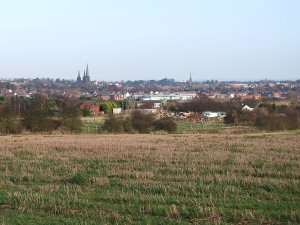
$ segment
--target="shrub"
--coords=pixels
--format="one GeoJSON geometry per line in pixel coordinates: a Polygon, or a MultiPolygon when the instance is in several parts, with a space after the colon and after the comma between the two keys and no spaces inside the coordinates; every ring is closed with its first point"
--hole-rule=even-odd
{"type": "Polygon", "coordinates": [[[152,114],[144,114],[143,112],[136,110],[131,113],[131,119],[132,127],[140,133],[149,133],[151,128],[152,127],[154,122],[154,118],[152,114]]]}
{"type": "Polygon", "coordinates": [[[177,130],[177,125],[175,121],[171,118],[161,118],[163,119],[156,120],[154,126],[155,126],[155,130],[163,130],[170,133],[175,133],[177,130]]]}
{"type": "Polygon", "coordinates": [[[124,133],[122,132],[128,133],[132,133],[133,130],[130,118],[118,117],[111,115],[105,121],[102,129],[107,132],[116,133],[124,133]]]}
{"type": "Polygon", "coordinates": [[[227,113],[227,114],[224,119],[224,123],[227,124],[233,124],[235,121],[235,115],[234,117],[233,113],[227,113]]]}
{"type": "Polygon", "coordinates": [[[124,132],[124,126],[123,128],[124,122],[122,118],[118,118],[112,115],[107,119],[105,120],[103,128],[104,131],[115,133],[120,133],[124,132]]]}

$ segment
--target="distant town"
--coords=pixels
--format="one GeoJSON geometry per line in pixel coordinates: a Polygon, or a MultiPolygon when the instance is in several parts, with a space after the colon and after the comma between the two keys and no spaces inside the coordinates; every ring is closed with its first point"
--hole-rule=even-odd
{"type": "Polygon", "coordinates": [[[68,97],[97,99],[104,101],[119,101],[127,99],[133,99],[141,102],[146,101],[164,102],[173,101],[182,101],[191,100],[199,94],[205,95],[212,99],[220,100],[245,99],[251,99],[260,100],[265,97],[277,100],[283,100],[293,98],[299,98],[300,94],[300,80],[284,80],[280,81],[272,80],[264,80],[244,82],[234,81],[226,81],[210,80],[199,82],[193,81],[191,73],[187,75],[187,79],[183,81],[176,81],[171,78],[166,78],[159,80],[142,80],[113,82],[92,80],[90,74],[88,64],[82,75],[78,70],[77,79],[75,74],[73,80],[41,78],[27,79],[22,78],[10,79],[0,79],[0,96],[15,96],[30,97],[36,93],[42,93],[50,97],[61,95],[68,97]]]}
{"type": "Polygon", "coordinates": [[[83,72],[79,71],[72,80],[42,78],[28,79],[21,78],[17,79],[0,79],[0,115],[1,133],[16,133],[26,130],[34,132],[57,130],[73,132],[85,132],[85,124],[81,122],[86,118],[101,118],[95,124],[96,132],[131,132],[135,131],[141,133],[149,132],[154,129],[164,129],[170,132],[178,132],[177,126],[184,124],[190,129],[197,123],[223,124],[234,126],[254,127],[269,130],[299,129],[300,125],[300,80],[288,81],[263,80],[247,82],[210,80],[199,82],[193,81],[192,73],[188,74],[186,81],[179,81],[169,78],[158,80],[142,80],[113,82],[92,80],[88,64],[83,72]],[[118,119],[110,117],[112,115],[118,119]]]}

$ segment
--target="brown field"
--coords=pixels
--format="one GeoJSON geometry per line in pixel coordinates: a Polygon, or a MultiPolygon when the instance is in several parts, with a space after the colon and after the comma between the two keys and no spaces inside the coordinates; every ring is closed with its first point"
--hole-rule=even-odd
{"type": "Polygon", "coordinates": [[[97,224],[101,223],[112,224],[185,224],[225,224],[296,224],[300,222],[300,133],[270,133],[234,135],[199,134],[155,135],[50,135],[0,136],[0,221],[4,224],[97,224]]]}

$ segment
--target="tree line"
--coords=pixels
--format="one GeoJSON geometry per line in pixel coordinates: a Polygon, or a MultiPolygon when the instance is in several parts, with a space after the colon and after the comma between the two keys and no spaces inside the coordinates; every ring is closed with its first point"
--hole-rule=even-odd
{"type": "Polygon", "coordinates": [[[0,105],[0,133],[5,134],[15,134],[23,131],[38,132],[50,132],[54,130],[58,130],[70,132],[81,132],[81,125],[80,112],[78,111],[76,99],[68,98],[61,96],[49,99],[45,94],[36,94],[29,98],[14,96],[4,98],[0,105]]]}
{"type": "MultiPolygon", "coordinates": [[[[63,96],[56,96],[49,98],[44,94],[38,93],[29,98],[15,96],[5,97],[0,97],[0,134],[15,134],[23,131],[36,132],[50,132],[56,130],[63,132],[81,132],[82,122],[80,118],[82,114],[79,108],[80,99],[71,98],[67,98],[63,96]]],[[[176,113],[183,112],[197,112],[201,113],[205,111],[226,111],[226,116],[223,121],[228,124],[239,125],[248,125],[255,126],[260,129],[273,131],[278,130],[300,129],[300,104],[295,101],[287,105],[281,105],[268,100],[258,101],[253,99],[245,100],[236,99],[231,101],[219,101],[213,100],[204,95],[201,95],[191,101],[181,102],[169,102],[167,109],[176,113]],[[256,109],[253,111],[243,111],[242,106],[246,104],[256,109]]],[[[103,128],[105,132],[120,133],[147,133],[157,130],[163,130],[170,133],[176,132],[176,122],[171,118],[156,119],[152,114],[143,114],[141,111],[135,110],[128,116],[117,116],[110,115],[104,124],[103,128]]],[[[113,107],[120,107],[120,103],[104,102],[100,104],[101,110],[111,113],[113,107]]],[[[131,102],[124,102],[124,106],[129,107],[131,102]]]]}
{"type": "Polygon", "coordinates": [[[229,101],[219,101],[208,98],[206,95],[201,95],[196,98],[190,101],[184,102],[174,102],[169,104],[169,110],[175,112],[197,112],[201,113],[205,111],[222,111],[226,112],[226,116],[223,121],[228,124],[239,125],[250,125],[255,126],[260,129],[272,131],[279,130],[291,130],[300,128],[300,104],[295,102],[285,105],[278,104],[270,99],[254,100],[256,99],[248,99],[246,100],[236,99],[229,101]],[[252,111],[242,110],[242,107],[246,105],[247,105],[255,109],[252,111]]]}

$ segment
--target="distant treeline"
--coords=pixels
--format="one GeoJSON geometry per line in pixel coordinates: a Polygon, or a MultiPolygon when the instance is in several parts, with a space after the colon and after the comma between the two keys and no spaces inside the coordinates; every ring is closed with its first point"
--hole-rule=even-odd
{"type": "Polygon", "coordinates": [[[0,133],[5,134],[11,134],[20,133],[21,131],[40,132],[49,132],[60,129],[61,131],[76,132],[80,132],[82,124],[80,118],[80,113],[77,108],[77,100],[69,98],[60,97],[52,99],[48,99],[44,94],[36,94],[31,98],[27,98],[14,96],[2,99],[0,106],[0,133]]]}
{"type": "Polygon", "coordinates": [[[226,116],[223,121],[228,124],[241,125],[252,125],[257,127],[261,129],[272,131],[279,130],[283,130],[300,129],[300,104],[294,102],[288,105],[281,105],[275,103],[269,99],[265,99],[262,101],[251,99],[243,100],[237,99],[230,101],[218,101],[210,99],[206,95],[202,95],[190,101],[184,102],[174,102],[169,104],[169,110],[176,112],[188,112],[188,111],[201,113],[205,111],[222,111],[226,112],[226,116]],[[242,110],[242,107],[246,105],[247,105],[255,109],[252,111],[242,110]]]}
{"type": "Polygon", "coordinates": [[[284,130],[289,130],[300,129],[300,105],[277,105],[274,103],[260,103],[255,109],[254,111],[241,111],[243,110],[234,111],[225,118],[225,122],[229,123],[248,124],[253,125],[260,129],[271,131],[284,130]]]}
{"type": "MultiPolygon", "coordinates": [[[[84,114],[79,107],[81,100],[73,98],[68,98],[61,96],[50,98],[43,94],[35,94],[31,98],[27,98],[15,96],[4,98],[0,97],[0,134],[12,134],[19,133],[23,131],[36,132],[50,132],[56,130],[63,132],[81,132],[82,126],[82,122],[80,118],[84,114]]],[[[191,101],[181,102],[168,102],[166,109],[175,113],[184,112],[197,112],[201,113],[205,111],[226,111],[226,116],[223,121],[228,124],[239,125],[248,125],[255,126],[260,129],[272,131],[281,130],[300,129],[300,104],[296,102],[286,105],[277,104],[272,101],[265,100],[261,102],[253,99],[243,100],[219,101],[213,100],[204,95],[201,95],[191,101]],[[243,105],[247,105],[255,109],[252,111],[242,110],[243,105]]],[[[111,116],[106,120],[103,128],[105,132],[120,133],[147,133],[157,130],[162,130],[172,133],[176,132],[176,122],[171,118],[156,119],[152,114],[144,114],[140,111],[133,111],[130,115],[117,117],[111,116]]],[[[111,113],[114,107],[120,107],[120,103],[107,101],[100,104],[101,110],[111,113]]],[[[131,102],[124,103],[130,108],[131,102]]]]}

